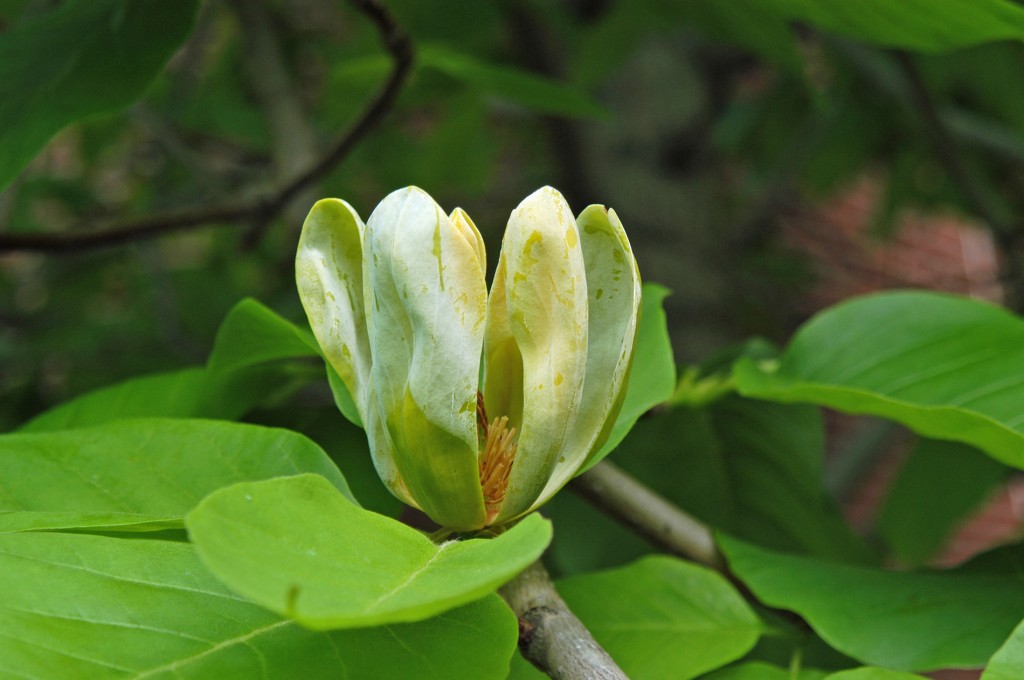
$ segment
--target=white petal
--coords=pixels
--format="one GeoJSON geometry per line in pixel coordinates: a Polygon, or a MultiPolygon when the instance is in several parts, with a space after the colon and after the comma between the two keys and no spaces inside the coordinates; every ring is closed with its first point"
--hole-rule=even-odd
{"type": "Polygon", "coordinates": [[[338,199],[322,199],[314,205],[304,223],[295,262],[297,287],[312,330],[325,357],[339,375],[352,396],[361,418],[365,424],[365,391],[370,371],[371,360],[364,311],[362,248],[363,223],[353,208],[347,203],[338,199]]]}
{"type": "Polygon", "coordinates": [[[582,395],[588,339],[587,290],[584,262],[576,223],[562,195],[546,186],[525,199],[512,214],[506,231],[488,306],[488,324],[485,352],[485,397],[489,418],[508,416],[512,425],[519,429],[518,450],[511,472],[506,499],[497,518],[497,523],[518,516],[534,504],[557,465],[576,417],[582,395]]]}
{"type": "Polygon", "coordinates": [[[424,191],[412,187],[389,194],[367,222],[365,270],[370,344],[374,358],[371,377],[386,431],[393,447],[396,467],[412,499],[437,522],[455,528],[479,528],[483,521],[483,502],[477,467],[476,400],[486,301],[484,278],[476,248],[424,191]]]}
{"type": "Polygon", "coordinates": [[[576,472],[605,442],[621,407],[634,348],[641,300],[641,283],[638,269],[624,230],[615,212],[599,205],[591,205],[577,219],[587,276],[589,330],[585,380],[580,409],[564,452],[565,462],[558,465],[537,503],[542,503],[561,488],[576,472]]]}

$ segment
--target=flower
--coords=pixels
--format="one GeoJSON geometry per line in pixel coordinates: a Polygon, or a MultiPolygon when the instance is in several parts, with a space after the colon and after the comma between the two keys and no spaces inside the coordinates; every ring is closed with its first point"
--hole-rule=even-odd
{"type": "Polygon", "coordinates": [[[489,296],[485,281],[485,247],[477,228],[461,208],[448,215],[423,190],[410,186],[387,195],[364,224],[350,204],[334,198],[316,202],[304,224],[295,264],[299,295],[323,354],[349,391],[364,426],[377,472],[393,494],[451,530],[469,531],[513,521],[545,502],[585,465],[607,439],[622,404],[635,341],[640,300],[640,277],[627,237],[614,211],[591,204],[575,220],[562,194],[549,187],[538,189],[518,206],[509,219],[489,296]]]}

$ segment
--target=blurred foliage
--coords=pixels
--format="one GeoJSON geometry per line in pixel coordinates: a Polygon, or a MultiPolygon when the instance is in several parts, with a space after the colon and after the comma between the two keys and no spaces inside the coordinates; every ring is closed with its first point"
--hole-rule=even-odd
{"type": "MultiPolygon", "coordinates": [[[[892,48],[921,51],[911,58],[957,144],[964,164],[999,219],[1001,245],[1018,244],[1024,146],[1024,89],[1005,86],[1024,77],[1023,9],[1003,0],[941,3],[942,11],[924,11],[916,4],[876,2],[877,12],[846,13],[841,3],[763,2],[567,0],[559,3],[396,0],[386,3],[417,48],[416,70],[387,119],[317,188],[316,194],[343,196],[365,214],[391,188],[421,184],[445,206],[461,206],[474,214],[491,250],[517,199],[545,182],[561,188],[577,209],[592,201],[613,205],[624,218],[645,278],[674,290],[666,304],[678,357],[692,362],[752,333],[782,339],[800,318],[796,301],[812,279],[804,262],[777,239],[777,220],[800,196],[825,197],[868,170],[887,186],[875,220],[879,232],[891,231],[904,206],[950,206],[975,214],[970,195],[948,177],[892,48]]],[[[205,356],[218,322],[238,299],[251,295],[293,318],[300,316],[290,273],[298,223],[290,212],[250,251],[239,248],[243,225],[202,228],[117,249],[60,256],[16,253],[0,256],[0,426],[8,428],[58,401],[124,377],[186,366],[205,356]]],[[[246,70],[240,24],[228,1],[201,2],[192,32],[140,99],[119,114],[96,101],[63,120],[93,113],[59,133],[0,196],[0,229],[14,234],[91,228],[108,220],[248,196],[277,177],[271,124],[246,70]]],[[[333,138],[358,116],[387,73],[390,63],[369,23],[348,5],[327,0],[274,0],[266,2],[297,100],[317,141],[333,138]]],[[[93,2],[0,1],[0,53],[39,22],[93,2]]],[[[16,84],[17,58],[0,67],[0,89],[16,84]]],[[[54,84],[51,96],[66,96],[68,88],[54,84]]],[[[26,110],[8,102],[3,112],[26,110]]]]}

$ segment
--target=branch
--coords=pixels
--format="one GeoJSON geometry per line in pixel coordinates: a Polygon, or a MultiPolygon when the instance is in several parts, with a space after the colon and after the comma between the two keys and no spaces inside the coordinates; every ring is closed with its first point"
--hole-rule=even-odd
{"type": "Polygon", "coordinates": [[[326,177],[383,118],[391,109],[412,68],[413,48],[410,40],[391,15],[377,0],[351,0],[352,4],[373,22],[386,48],[393,60],[393,68],[387,80],[354,124],[332,144],[322,157],[306,169],[266,195],[248,200],[209,206],[202,206],[114,223],[102,229],[53,233],[0,233],[0,252],[28,251],[43,252],[78,252],[119,245],[205,225],[250,224],[256,233],[306,189],[326,177]]]}
{"type": "Polygon", "coordinates": [[[499,590],[500,594],[519,619],[519,648],[524,657],[555,680],[629,680],[627,676],[598,644],[557,593],[544,566],[537,561],[499,590]]]}
{"type": "Polygon", "coordinates": [[[597,508],[637,532],[647,540],[671,553],[710,567],[721,572],[725,572],[725,563],[714,542],[710,528],[686,513],[610,462],[603,461],[570,482],[568,486],[597,508]]]}

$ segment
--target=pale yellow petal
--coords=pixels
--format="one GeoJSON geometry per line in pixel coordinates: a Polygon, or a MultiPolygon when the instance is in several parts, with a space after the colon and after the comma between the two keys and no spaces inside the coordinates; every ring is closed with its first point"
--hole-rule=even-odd
{"type": "Polygon", "coordinates": [[[374,359],[371,376],[381,415],[393,449],[396,468],[411,497],[436,522],[457,529],[480,528],[485,517],[478,475],[476,405],[486,300],[484,277],[476,249],[424,191],[412,187],[391,193],[371,215],[366,228],[365,278],[369,292],[367,299],[370,344],[374,359]]]}
{"type": "Polygon", "coordinates": [[[546,186],[525,199],[511,216],[504,239],[488,306],[488,326],[485,344],[485,401],[491,419],[505,415],[519,432],[518,450],[511,474],[506,499],[496,521],[505,521],[524,513],[541,494],[557,464],[574,423],[582,395],[588,342],[587,287],[583,256],[576,223],[562,195],[546,186]]]}
{"type": "Polygon", "coordinates": [[[589,331],[585,378],[580,410],[560,461],[539,500],[538,505],[559,490],[604,443],[621,408],[635,343],[641,296],[641,283],[638,269],[624,230],[615,212],[599,205],[591,205],[581,213],[577,221],[587,276],[589,331]]]}
{"type": "Polygon", "coordinates": [[[450,221],[457,231],[475,250],[480,264],[481,271],[486,272],[486,258],[485,245],[482,237],[475,225],[466,213],[460,208],[456,208],[449,217],[450,221]]]}
{"type": "Polygon", "coordinates": [[[352,396],[361,417],[365,423],[366,389],[371,362],[364,310],[362,247],[363,223],[353,208],[340,199],[322,199],[314,205],[304,223],[296,257],[296,278],[299,295],[314,334],[326,359],[339,375],[352,396]]]}

